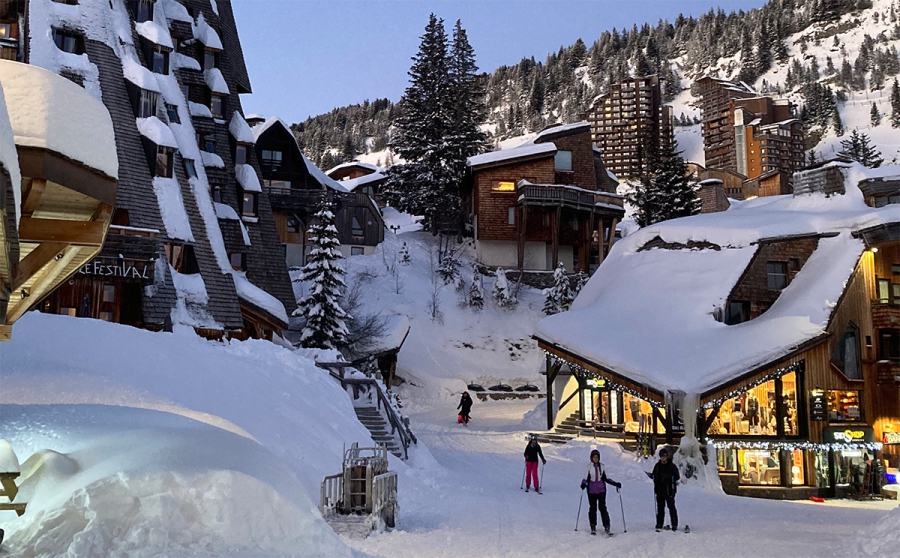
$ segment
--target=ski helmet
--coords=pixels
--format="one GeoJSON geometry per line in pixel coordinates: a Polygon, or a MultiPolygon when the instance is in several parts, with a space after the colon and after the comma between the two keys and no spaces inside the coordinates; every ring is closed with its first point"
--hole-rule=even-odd
{"type": "Polygon", "coordinates": [[[590,456],[591,461],[595,455],[599,458],[598,459],[600,458],[600,452],[596,449],[595,449],[591,451],[590,456]]]}

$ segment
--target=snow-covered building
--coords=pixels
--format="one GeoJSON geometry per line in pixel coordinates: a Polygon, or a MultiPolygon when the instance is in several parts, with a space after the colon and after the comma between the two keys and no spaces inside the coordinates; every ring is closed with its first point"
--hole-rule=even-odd
{"type": "Polygon", "coordinates": [[[369,195],[361,191],[350,191],[344,187],[347,181],[339,182],[328,176],[302,153],[289,126],[277,117],[264,118],[257,116],[250,119],[258,158],[261,163],[263,189],[271,200],[276,227],[283,250],[283,257],[289,267],[304,266],[306,252],[309,245],[307,234],[311,220],[326,196],[332,199],[336,208],[335,220],[341,252],[345,257],[355,255],[371,255],[384,239],[384,221],[378,207],[369,195]]]}
{"type": "Polygon", "coordinates": [[[631,432],[642,430],[670,442],[684,434],[714,441],[722,485],[730,493],[778,498],[841,494],[862,454],[881,450],[895,462],[900,452],[900,344],[900,196],[900,167],[867,169],[859,165],[835,163],[795,175],[805,193],[734,202],[728,211],[677,219],[646,227],[619,241],[567,312],[540,320],[535,335],[547,356],[549,402],[559,404],[559,417],[573,413],[582,420],[631,432]]]}
{"type": "Polygon", "coordinates": [[[267,194],[261,190],[253,135],[241,116],[240,94],[251,91],[230,0],[81,0],[77,2],[29,0],[17,3],[26,33],[19,34],[19,57],[29,64],[40,66],[68,78],[106,106],[112,119],[120,173],[112,222],[102,253],[41,303],[45,311],[91,317],[153,329],[187,326],[206,336],[266,337],[288,326],[286,308],[294,309],[295,301],[279,243],[267,194]]]}
{"type": "Polygon", "coordinates": [[[67,79],[40,68],[0,59],[0,340],[9,340],[13,323],[98,254],[106,236],[116,198],[116,188],[119,172],[112,122],[104,105],[67,79]]]}
{"type": "Polygon", "coordinates": [[[387,181],[386,169],[372,164],[352,161],[335,166],[326,172],[329,177],[341,183],[343,187],[352,192],[361,192],[373,198],[380,207],[385,207],[382,198],[384,186],[387,181]]]}
{"type": "Polygon", "coordinates": [[[468,222],[473,227],[477,260],[484,265],[529,270],[552,270],[561,261],[571,273],[577,270],[587,271],[602,261],[614,241],[616,224],[624,215],[623,198],[615,192],[619,181],[606,168],[598,150],[592,143],[590,126],[586,121],[562,126],[549,127],[532,139],[517,147],[470,157],[468,161],[469,175],[467,187],[464,191],[468,222]]]}

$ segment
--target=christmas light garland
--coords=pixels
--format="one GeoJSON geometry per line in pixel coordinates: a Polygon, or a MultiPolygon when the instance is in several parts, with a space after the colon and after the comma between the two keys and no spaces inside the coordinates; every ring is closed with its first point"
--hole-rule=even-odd
{"type": "Polygon", "coordinates": [[[708,442],[714,445],[718,449],[782,450],[813,450],[822,451],[833,450],[840,451],[864,449],[874,451],[880,451],[883,445],[877,442],[849,443],[851,444],[833,443],[815,443],[807,441],[746,441],[736,440],[718,441],[708,438],[708,442]]]}
{"type": "Polygon", "coordinates": [[[712,400],[708,401],[702,405],[702,409],[708,410],[720,405],[723,403],[767,382],[777,379],[794,372],[802,372],[805,366],[804,361],[800,361],[776,370],[758,379],[751,383],[731,391],[724,395],[712,400]]]}
{"type": "Polygon", "coordinates": [[[664,408],[665,404],[652,400],[648,399],[646,395],[626,386],[620,384],[607,377],[598,374],[577,364],[568,361],[544,349],[542,349],[546,356],[551,358],[553,362],[561,362],[567,365],[576,375],[604,380],[611,389],[627,393],[644,401],[656,408],[664,408]]]}

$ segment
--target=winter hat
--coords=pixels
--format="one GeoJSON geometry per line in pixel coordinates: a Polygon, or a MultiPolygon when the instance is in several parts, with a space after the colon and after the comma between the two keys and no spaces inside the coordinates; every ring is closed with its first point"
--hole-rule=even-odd
{"type": "Polygon", "coordinates": [[[600,456],[600,452],[597,450],[595,449],[591,451],[590,456],[591,461],[592,459],[595,455],[598,457],[599,460],[600,456]]]}
{"type": "Polygon", "coordinates": [[[659,455],[660,457],[664,456],[668,457],[669,453],[668,449],[667,448],[663,448],[659,451],[659,455]]]}

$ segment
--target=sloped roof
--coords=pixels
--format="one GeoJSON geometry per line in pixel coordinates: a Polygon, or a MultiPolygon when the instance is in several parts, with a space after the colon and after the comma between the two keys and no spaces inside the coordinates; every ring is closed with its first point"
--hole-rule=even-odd
{"type": "Polygon", "coordinates": [[[469,167],[474,168],[506,162],[518,159],[528,159],[540,157],[546,157],[554,155],[557,150],[555,145],[550,142],[535,145],[528,143],[515,148],[502,150],[479,155],[468,158],[467,163],[469,167]]]}
{"type": "Polygon", "coordinates": [[[900,205],[876,209],[866,206],[856,183],[872,174],[885,174],[892,171],[880,168],[875,173],[856,165],[845,170],[847,194],[827,198],[822,194],[759,198],[742,202],[734,201],[728,211],[682,218],[646,227],[619,241],[574,302],[570,311],[545,318],[536,326],[536,336],[631,379],[660,389],[702,393],[777,359],[824,333],[832,312],[866,247],[854,232],[887,223],[900,223],[900,205]],[[821,235],[817,249],[770,309],[756,319],[729,326],[714,319],[714,312],[720,310],[757,251],[759,242],[800,235],[821,235]],[[681,249],[641,248],[656,238],[681,249]],[[697,247],[697,243],[712,243],[719,249],[697,247]]]}
{"type": "Polygon", "coordinates": [[[386,170],[382,167],[377,166],[373,164],[356,161],[350,161],[348,162],[342,163],[326,171],[326,174],[330,176],[336,171],[351,168],[357,168],[374,172],[382,171],[386,170]]]}

